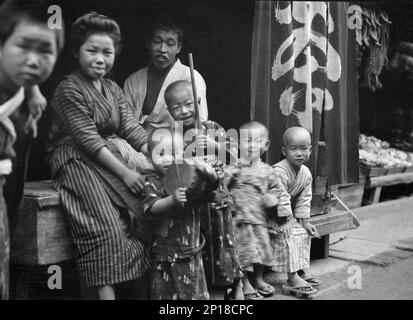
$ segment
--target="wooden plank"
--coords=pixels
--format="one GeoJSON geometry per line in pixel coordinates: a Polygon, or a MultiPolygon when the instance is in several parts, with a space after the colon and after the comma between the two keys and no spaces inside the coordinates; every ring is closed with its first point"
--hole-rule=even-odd
{"type": "Polygon", "coordinates": [[[42,181],[34,181],[25,183],[24,196],[25,198],[32,199],[36,201],[39,207],[39,208],[43,208],[51,206],[56,206],[60,205],[60,200],[58,191],[54,187],[51,180],[46,180],[42,181]]]}
{"type": "Polygon", "coordinates": [[[401,184],[405,184],[412,183],[413,181],[413,172],[403,172],[405,173],[400,173],[383,176],[377,177],[370,177],[367,179],[366,186],[367,189],[371,188],[401,184]]]}
{"type": "Polygon", "coordinates": [[[355,219],[353,213],[350,211],[337,211],[335,210],[331,212],[323,215],[319,215],[310,217],[310,222],[315,225],[317,229],[321,236],[324,236],[332,233],[346,230],[350,230],[358,227],[358,223],[355,219]]]}

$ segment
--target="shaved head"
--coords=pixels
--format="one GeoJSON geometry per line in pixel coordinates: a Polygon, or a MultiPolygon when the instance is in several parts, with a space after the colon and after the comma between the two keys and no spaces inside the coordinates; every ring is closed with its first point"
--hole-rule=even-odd
{"type": "Polygon", "coordinates": [[[259,132],[261,137],[263,137],[266,139],[268,139],[269,134],[268,130],[262,123],[255,121],[250,121],[246,123],[242,124],[239,129],[241,133],[243,130],[247,130],[248,132],[252,131],[255,132],[259,132]]]}
{"type": "Polygon", "coordinates": [[[164,96],[165,101],[169,109],[171,102],[178,92],[182,91],[183,90],[187,90],[189,91],[192,97],[192,83],[186,80],[180,80],[178,81],[172,82],[172,83],[168,85],[165,91],[164,96]]]}
{"type": "Polygon", "coordinates": [[[282,137],[283,144],[284,146],[288,146],[291,142],[293,140],[307,141],[310,146],[311,144],[311,136],[310,134],[305,128],[301,127],[289,127],[284,133],[282,137]]]}

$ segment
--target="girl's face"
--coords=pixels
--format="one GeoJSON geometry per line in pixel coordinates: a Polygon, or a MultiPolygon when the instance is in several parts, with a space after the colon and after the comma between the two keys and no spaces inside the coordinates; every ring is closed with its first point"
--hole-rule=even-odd
{"type": "Polygon", "coordinates": [[[78,61],[81,68],[88,77],[92,80],[98,80],[103,78],[112,68],[114,63],[115,57],[115,49],[113,41],[108,35],[104,34],[93,34],[87,38],[80,48],[79,51],[78,61]]]}
{"type": "Polygon", "coordinates": [[[47,27],[47,25],[28,20],[26,19],[17,24],[13,32],[0,47],[0,80],[3,87],[13,90],[21,86],[28,87],[45,81],[50,75],[53,69],[58,56],[58,52],[55,32],[47,27]]]}

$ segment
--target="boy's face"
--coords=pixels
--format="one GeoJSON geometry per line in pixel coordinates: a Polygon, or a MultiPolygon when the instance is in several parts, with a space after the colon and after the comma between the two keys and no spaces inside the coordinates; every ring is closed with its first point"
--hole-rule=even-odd
{"type": "Polygon", "coordinates": [[[176,121],[181,121],[185,127],[194,127],[195,123],[195,112],[194,99],[192,91],[189,87],[185,86],[173,91],[170,96],[168,103],[168,109],[172,117],[176,121]]]}
{"type": "Polygon", "coordinates": [[[302,164],[306,163],[309,159],[311,154],[311,141],[309,141],[308,137],[302,134],[297,135],[288,137],[286,146],[283,146],[282,151],[286,158],[289,163],[295,168],[300,168],[302,164]]]}
{"type": "Polygon", "coordinates": [[[108,35],[104,34],[93,34],[89,36],[79,49],[79,53],[78,60],[79,64],[82,69],[90,79],[94,80],[103,78],[112,68],[115,60],[115,49],[113,41],[108,35]]]}
{"type": "Polygon", "coordinates": [[[0,47],[1,60],[0,61],[0,71],[2,77],[6,78],[9,82],[10,86],[14,86],[18,87],[22,86],[27,87],[41,83],[47,79],[52,71],[58,56],[58,52],[55,32],[47,27],[46,25],[28,20],[24,20],[17,24],[13,32],[0,47]]]}
{"type": "Polygon", "coordinates": [[[168,68],[173,65],[176,59],[176,55],[181,51],[181,44],[178,40],[178,34],[173,31],[167,31],[156,29],[149,44],[149,51],[152,64],[159,70],[164,70],[168,68]]]}
{"type": "Polygon", "coordinates": [[[268,150],[270,143],[268,139],[268,135],[260,129],[248,128],[250,129],[243,129],[240,133],[240,153],[242,158],[247,158],[251,160],[255,160],[259,158],[262,154],[268,150]]]}

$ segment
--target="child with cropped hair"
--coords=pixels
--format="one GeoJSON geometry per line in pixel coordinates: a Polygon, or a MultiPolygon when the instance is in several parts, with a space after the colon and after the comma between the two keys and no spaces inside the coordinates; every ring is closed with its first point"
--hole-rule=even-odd
{"type": "Polygon", "coordinates": [[[289,289],[297,293],[312,294],[318,291],[312,287],[318,285],[322,282],[304,270],[309,269],[311,236],[319,237],[315,226],[309,222],[312,196],[312,176],[310,170],[304,164],[309,160],[311,152],[311,137],[308,131],[301,127],[290,127],[283,133],[283,145],[282,149],[285,159],[273,165],[275,175],[280,184],[282,192],[286,196],[280,197],[277,209],[277,216],[269,221],[269,228],[275,263],[273,270],[279,272],[287,272],[289,289]]]}

